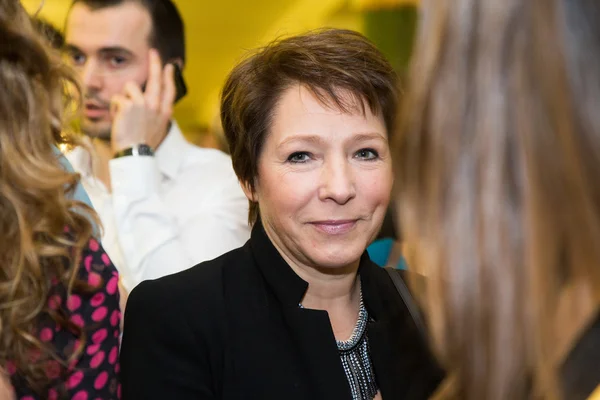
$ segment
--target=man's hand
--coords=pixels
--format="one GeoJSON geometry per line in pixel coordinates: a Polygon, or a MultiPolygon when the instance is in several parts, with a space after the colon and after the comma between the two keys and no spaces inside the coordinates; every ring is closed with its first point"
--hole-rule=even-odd
{"type": "Polygon", "coordinates": [[[176,93],[174,78],[174,66],[168,63],[163,69],[159,54],[155,49],[150,49],[149,76],[144,93],[137,84],[130,82],[125,85],[123,94],[114,96],[111,100],[111,111],[113,118],[111,144],[114,153],[141,143],[147,144],[154,149],[160,144],[166,134],[173,110],[173,105],[176,93]]]}

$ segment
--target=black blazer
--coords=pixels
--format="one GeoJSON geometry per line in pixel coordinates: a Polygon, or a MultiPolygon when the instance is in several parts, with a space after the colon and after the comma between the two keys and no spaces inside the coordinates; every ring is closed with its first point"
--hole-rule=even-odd
{"type": "MultiPolygon", "coordinates": [[[[351,399],[350,390],[339,358],[334,336],[327,312],[297,307],[309,284],[295,274],[269,240],[261,225],[257,224],[245,246],[180,273],[140,284],[130,295],[126,311],[121,357],[123,400],[158,399],[230,399],[322,400],[351,399]]],[[[376,377],[384,400],[427,399],[440,382],[442,375],[387,273],[370,261],[365,251],[359,266],[364,302],[373,321],[368,324],[368,335],[376,377]]]]}

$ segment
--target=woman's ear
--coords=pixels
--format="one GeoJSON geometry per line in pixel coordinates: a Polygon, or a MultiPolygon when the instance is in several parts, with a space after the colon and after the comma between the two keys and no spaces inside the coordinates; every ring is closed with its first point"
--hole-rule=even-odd
{"type": "Polygon", "coordinates": [[[256,187],[255,185],[251,185],[248,181],[244,182],[240,181],[240,184],[245,194],[249,201],[254,202],[258,202],[258,195],[256,192],[256,187]]]}

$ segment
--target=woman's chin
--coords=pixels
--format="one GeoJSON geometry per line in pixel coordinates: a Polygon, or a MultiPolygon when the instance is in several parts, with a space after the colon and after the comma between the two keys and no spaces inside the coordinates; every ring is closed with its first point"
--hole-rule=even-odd
{"type": "Polygon", "coordinates": [[[344,250],[337,252],[331,252],[331,251],[319,254],[314,256],[313,259],[314,264],[320,269],[332,273],[345,273],[351,271],[355,271],[359,264],[362,255],[365,249],[361,247],[360,249],[344,250]]]}

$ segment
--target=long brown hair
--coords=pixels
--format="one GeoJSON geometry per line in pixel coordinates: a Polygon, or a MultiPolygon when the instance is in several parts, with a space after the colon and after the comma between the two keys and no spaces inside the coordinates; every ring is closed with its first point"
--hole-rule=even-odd
{"type": "Polygon", "coordinates": [[[49,296],[57,285],[70,292],[76,283],[80,254],[92,234],[92,223],[89,218],[95,218],[95,214],[81,203],[69,200],[79,176],[64,171],[56,152],[56,144],[76,142],[65,130],[63,111],[72,108],[73,96],[78,96],[77,87],[70,73],[60,61],[60,56],[52,52],[35,32],[27,15],[17,0],[0,0],[0,367],[7,368],[8,363],[14,363],[19,374],[35,391],[43,391],[49,382],[44,370],[44,360],[60,358],[51,347],[44,345],[37,337],[41,319],[49,317],[81,337],[82,332],[68,322],[64,314],[49,307],[49,296]]]}
{"type": "Polygon", "coordinates": [[[409,263],[430,277],[424,304],[436,350],[454,383],[455,395],[462,399],[494,399],[561,398],[558,372],[561,362],[555,349],[571,329],[558,314],[568,287],[584,287],[596,311],[600,286],[600,19],[600,2],[556,0],[422,0],[420,24],[400,126],[394,145],[402,231],[407,243],[409,263]]]}

